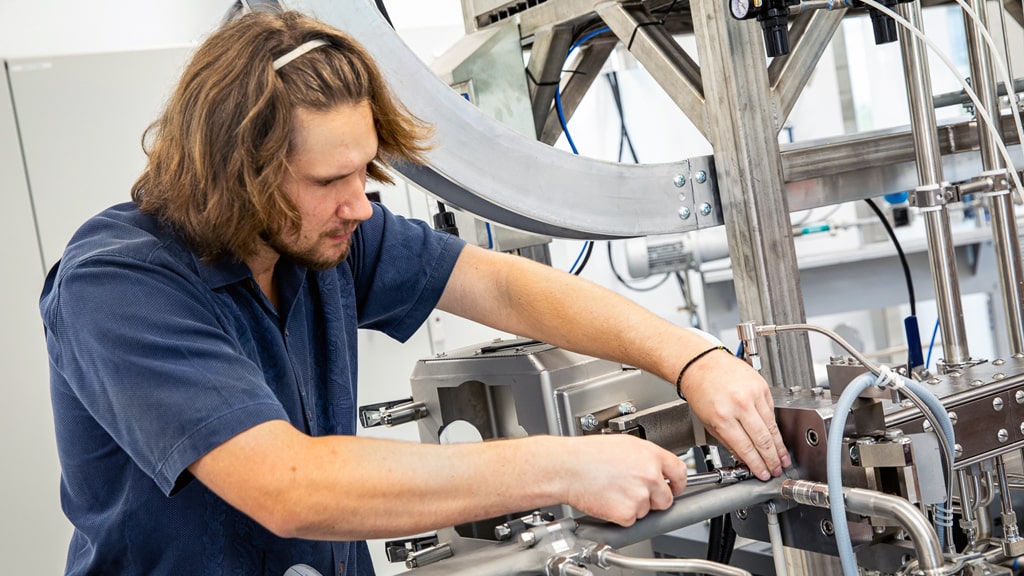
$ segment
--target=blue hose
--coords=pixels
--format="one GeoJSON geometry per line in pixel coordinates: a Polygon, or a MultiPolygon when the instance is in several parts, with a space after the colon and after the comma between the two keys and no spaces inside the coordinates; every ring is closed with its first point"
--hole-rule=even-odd
{"type": "MultiPolygon", "coordinates": [[[[869,373],[865,373],[854,379],[843,392],[835,406],[829,432],[827,447],[827,479],[829,495],[829,504],[837,547],[844,576],[857,576],[858,570],[847,523],[842,482],[843,434],[847,417],[860,393],[882,380],[869,373]]],[[[918,383],[901,376],[897,376],[903,384],[922,400],[926,407],[938,421],[943,433],[951,447],[955,445],[952,424],[945,409],[937,398],[929,391],[918,383]]],[[[938,534],[944,534],[943,530],[938,530],[938,534]]]]}

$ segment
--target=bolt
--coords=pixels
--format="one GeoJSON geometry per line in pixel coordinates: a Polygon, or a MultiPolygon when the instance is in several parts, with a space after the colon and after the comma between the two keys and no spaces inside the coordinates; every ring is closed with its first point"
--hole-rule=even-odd
{"type": "Polygon", "coordinates": [[[635,413],[637,410],[636,406],[631,402],[627,401],[619,404],[618,408],[620,415],[626,415],[635,413]]]}
{"type": "Polygon", "coordinates": [[[1007,441],[1009,437],[1009,432],[1005,429],[1000,429],[997,434],[997,439],[998,437],[999,442],[1003,443],[1007,441]]]}
{"type": "Polygon", "coordinates": [[[532,531],[526,531],[519,534],[519,543],[522,548],[529,548],[535,545],[537,540],[536,534],[532,531]]]}
{"type": "Polygon", "coordinates": [[[824,535],[829,537],[833,536],[834,532],[834,526],[830,519],[822,519],[820,526],[821,531],[824,535]]]}
{"type": "Polygon", "coordinates": [[[700,213],[702,216],[706,216],[710,215],[712,211],[712,207],[709,203],[705,202],[700,205],[700,213]]]}
{"type": "Polygon", "coordinates": [[[961,444],[958,443],[954,445],[954,458],[958,458],[962,457],[963,453],[963,449],[961,444]]]}
{"type": "Polygon", "coordinates": [[[806,441],[808,445],[813,446],[817,446],[819,443],[819,437],[817,431],[813,429],[808,429],[805,435],[806,441]]]}
{"type": "Polygon", "coordinates": [[[686,182],[686,177],[681,174],[677,174],[673,180],[675,187],[681,187],[685,186],[686,182]]]}
{"type": "Polygon", "coordinates": [[[589,432],[594,431],[597,427],[599,423],[597,417],[593,414],[587,414],[580,418],[580,425],[583,430],[589,432]]]}
{"type": "Polygon", "coordinates": [[[1019,404],[1024,404],[1024,390],[1019,390],[1015,392],[1015,401],[1019,404]]]}
{"type": "Polygon", "coordinates": [[[746,520],[748,515],[747,509],[745,508],[741,508],[736,511],[737,518],[741,520],[746,520]]]}
{"type": "Polygon", "coordinates": [[[979,379],[974,379],[976,380],[973,380],[969,383],[971,387],[979,387],[983,385],[984,383],[983,381],[979,379]]]}
{"type": "Polygon", "coordinates": [[[508,540],[511,535],[511,531],[510,527],[506,524],[502,524],[495,527],[495,537],[500,541],[508,540]]]}
{"type": "Polygon", "coordinates": [[[1006,378],[1006,375],[1003,373],[994,373],[992,377],[993,381],[998,381],[1006,378]]]}
{"type": "Polygon", "coordinates": [[[992,402],[993,409],[998,412],[1001,411],[1004,406],[1004,400],[1000,397],[995,397],[992,402]]]}
{"type": "Polygon", "coordinates": [[[937,385],[941,383],[941,379],[937,377],[930,378],[927,382],[932,385],[937,385]]]}
{"type": "Polygon", "coordinates": [[[958,420],[958,416],[956,412],[951,411],[948,414],[950,420],[952,425],[956,425],[958,420]]]}
{"type": "Polygon", "coordinates": [[[1023,435],[1024,433],[1024,422],[1022,422],[1020,426],[1020,430],[1023,435]]]}
{"type": "Polygon", "coordinates": [[[695,178],[698,184],[702,184],[706,182],[707,180],[707,174],[705,171],[701,170],[696,173],[695,178]]]}
{"type": "Polygon", "coordinates": [[[1005,364],[1005,360],[1000,358],[993,361],[992,364],[995,366],[1001,366],[1005,364]]]}
{"type": "Polygon", "coordinates": [[[958,371],[952,371],[947,374],[947,375],[954,378],[958,378],[963,376],[962,372],[958,371]]]}
{"type": "Polygon", "coordinates": [[[874,528],[873,526],[873,531],[877,534],[883,534],[886,530],[885,526],[875,526],[874,528]]]}
{"type": "Polygon", "coordinates": [[[1024,353],[1019,353],[1019,352],[1014,354],[1011,356],[1015,359],[1024,359],[1024,353]]]}
{"type": "Polygon", "coordinates": [[[823,387],[818,386],[811,388],[811,390],[812,396],[819,397],[819,396],[823,396],[825,391],[823,387]]]}
{"type": "Polygon", "coordinates": [[[686,220],[690,217],[691,213],[689,208],[684,206],[679,209],[678,215],[681,220],[686,220]]]}
{"type": "Polygon", "coordinates": [[[923,431],[928,432],[932,430],[932,426],[930,422],[926,420],[925,420],[922,425],[923,431]]]}

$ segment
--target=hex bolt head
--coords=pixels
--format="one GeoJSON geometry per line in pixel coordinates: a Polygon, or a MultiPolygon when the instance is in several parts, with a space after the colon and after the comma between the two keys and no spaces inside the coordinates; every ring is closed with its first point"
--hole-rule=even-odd
{"type": "Polygon", "coordinates": [[[703,170],[701,170],[696,173],[695,177],[697,184],[704,184],[707,180],[707,173],[703,170]]]}
{"type": "Polygon", "coordinates": [[[701,204],[699,209],[702,216],[706,216],[710,215],[712,211],[712,206],[706,202],[701,204]]]}
{"type": "Polygon", "coordinates": [[[586,414],[580,418],[580,425],[583,430],[589,432],[594,431],[597,427],[599,423],[597,417],[593,414],[586,414]]]}
{"type": "Polygon", "coordinates": [[[673,178],[673,183],[677,188],[685,186],[686,182],[686,178],[683,174],[678,174],[673,178]]]}
{"type": "Polygon", "coordinates": [[[679,209],[678,215],[681,220],[687,220],[691,216],[691,212],[689,208],[684,206],[679,209]]]}
{"type": "Polygon", "coordinates": [[[621,415],[626,415],[635,413],[637,410],[636,406],[631,402],[627,401],[619,404],[618,410],[621,415]]]}

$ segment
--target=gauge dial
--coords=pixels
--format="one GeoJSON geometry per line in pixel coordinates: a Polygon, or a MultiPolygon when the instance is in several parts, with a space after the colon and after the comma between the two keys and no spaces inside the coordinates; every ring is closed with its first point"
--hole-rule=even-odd
{"type": "Polygon", "coordinates": [[[752,0],[730,0],[731,11],[733,16],[738,19],[745,19],[749,17],[751,9],[751,4],[752,0]]]}

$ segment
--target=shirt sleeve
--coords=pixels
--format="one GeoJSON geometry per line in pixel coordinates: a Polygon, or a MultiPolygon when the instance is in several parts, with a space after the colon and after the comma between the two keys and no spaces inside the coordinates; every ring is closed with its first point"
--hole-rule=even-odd
{"type": "Polygon", "coordinates": [[[436,305],[442,294],[465,242],[458,237],[436,231],[424,222],[395,215],[382,205],[374,204],[374,216],[361,224],[355,233],[348,263],[351,268],[355,287],[359,327],[379,330],[400,341],[406,341],[427,318],[436,305]]]}
{"type": "Polygon", "coordinates": [[[242,353],[242,345],[213,303],[218,296],[181,269],[116,255],[103,255],[84,259],[52,279],[43,313],[54,376],[63,379],[102,428],[168,496],[192,477],[186,472],[189,465],[231,437],[264,421],[289,418],[267,385],[260,367],[242,353]]]}

